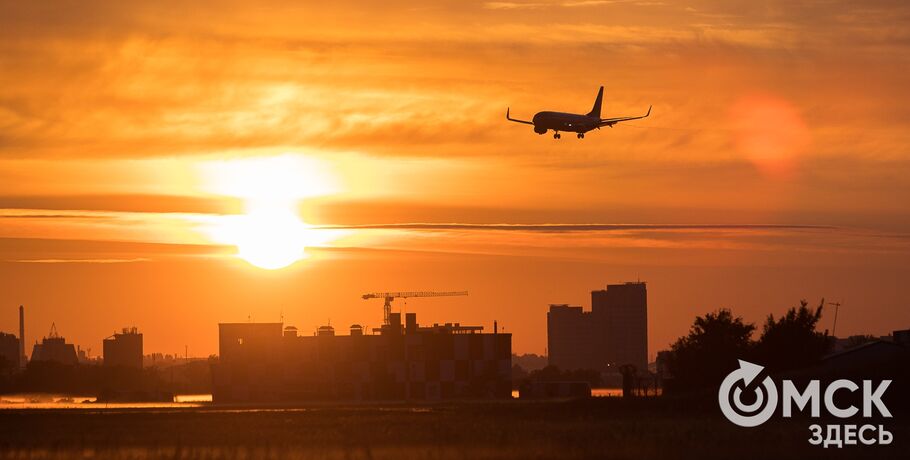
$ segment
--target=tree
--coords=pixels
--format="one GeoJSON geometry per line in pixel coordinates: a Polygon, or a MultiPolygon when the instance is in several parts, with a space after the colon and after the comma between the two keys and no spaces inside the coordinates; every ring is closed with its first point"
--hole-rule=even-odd
{"type": "Polygon", "coordinates": [[[752,348],[751,336],[755,328],[753,324],[744,323],[741,317],[734,317],[731,311],[726,308],[696,318],[687,336],[679,338],[672,346],[667,365],[673,377],[673,389],[678,390],[690,390],[707,388],[719,385],[725,375],[738,367],[738,359],[747,358],[752,348]]]}
{"type": "Polygon", "coordinates": [[[514,363],[511,369],[511,378],[513,382],[518,382],[528,377],[528,372],[519,365],[514,363]]]}
{"type": "Polygon", "coordinates": [[[763,327],[762,335],[756,346],[756,355],[758,362],[774,371],[781,371],[806,367],[816,363],[822,356],[830,350],[830,343],[827,332],[821,333],[816,331],[817,324],[821,317],[824,304],[824,298],[816,309],[808,308],[808,303],[803,299],[798,307],[790,308],[781,318],[775,319],[773,314],[769,315],[763,327]]]}

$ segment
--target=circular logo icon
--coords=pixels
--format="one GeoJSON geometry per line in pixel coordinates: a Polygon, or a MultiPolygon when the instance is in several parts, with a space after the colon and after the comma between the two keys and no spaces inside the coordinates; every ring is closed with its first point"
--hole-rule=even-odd
{"type": "Polygon", "coordinates": [[[770,419],[777,407],[778,397],[777,389],[771,377],[765,377],[759,385],[755,386],[755,400],[748,404],[742,402],[743,388],[749,385],[762,371],[764,367],[739,359],[740,368],[733,371],[723,380],[718,393],[718,401],[721,409],[726,418],[735,424],[744,427],[755,427],[770,419]],[[738,384],[741,380],[743,384],[738,384]]]}

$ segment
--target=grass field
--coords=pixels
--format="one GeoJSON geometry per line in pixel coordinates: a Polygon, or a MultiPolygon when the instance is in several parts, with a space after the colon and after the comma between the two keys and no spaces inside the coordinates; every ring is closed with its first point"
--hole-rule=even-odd
{"type": "Polygon", "coordinates": [[[513,401],[423,405],[317,405],[300,408],[200,408],[153,410],[7,410],[0,412],[0,458],[44,459],[74,458],[144,459],[148,458],[239,459],[349,459],[480,458],[505,459],[556,458],[618,458],[625,459],[676,458],[722,459],[741,458],[907,458],[904,447],[910,431],[905,423],[887,422],[896,439],[892,446],[851,446],[839,449],[817,447],[808,445],[810,419],[773,422],[751,429],[737,428],[711,410],[693,410],[657,400],[625,401],[620,398],[599,398],[585,402],[533,402],[513,401]]]}

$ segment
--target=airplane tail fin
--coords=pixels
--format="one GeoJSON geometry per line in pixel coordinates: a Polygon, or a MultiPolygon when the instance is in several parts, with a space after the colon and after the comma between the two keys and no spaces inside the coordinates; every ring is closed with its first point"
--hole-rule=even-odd
{"type": "Polygon", "coordinates": [[[598,93],[591,112],[586,115],[599,118],[601,117],[601,112],[603,93],[603,86],[601,86],[598,93]]]}

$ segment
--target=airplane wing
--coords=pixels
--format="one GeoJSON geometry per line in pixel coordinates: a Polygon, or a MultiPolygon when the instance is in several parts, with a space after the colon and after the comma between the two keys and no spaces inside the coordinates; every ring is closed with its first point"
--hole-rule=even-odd
{"type": "Polygon", "coordinates": [[[510,117],[510,112],[508,107],[506,117],[508,121],[516,122],[525,124],[534,125],[534,123],[533,122],[516,119],[510,117]]]}
{"type": "Polygon", "coordinates": [[[615,124],[621,122],[640,119],[645,118],[649,116],[651,109],[650,105],[646,114],[642,116],[630,117],[622,117],[603,119],[602,118],[598,124],[598,127],[607,126],[611,127],[615,124]]]}

